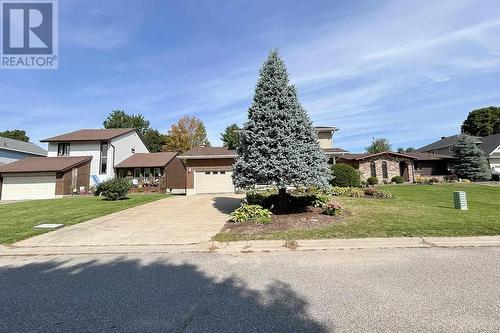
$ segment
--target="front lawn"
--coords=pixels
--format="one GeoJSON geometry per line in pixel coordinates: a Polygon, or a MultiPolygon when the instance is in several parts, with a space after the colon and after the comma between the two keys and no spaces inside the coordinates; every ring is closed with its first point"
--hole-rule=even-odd
{"type": "Polygon", "coordinates": [[[213,240],[226,241],[257,239],[306,239],[339,238],[392,237],[433,236],[467,236],[500,235],[500,188],[482,185],[466,184],[437,184],[435,185],[394,185],[380,186],[385,190],[390,192],[396,197],[392,199],[355,198],[343,197],[333,197],[352,213],[339,222],[324,227],[313,229],[271,232],[249,235],[238,233],[218,233],[213,240]],[[453,209],[452,191],[466,191],[468,200],[469,211],[462,211],[453,209]]]}
{"type": "Polygon", "coordinates": [[[61,223],[66,226],[75,224],[115,212],[164,198],[168,195],[160,194],[136,194],[130,195],[128,199],[116,201],[107,201],[102,199],[102,197],[71,197],[59,199],[27,201],[0,205],[0,243],[11,243],[39,234],[49,231],[50,230],[37,230],[32,227],[42,223],[61,223]]]}

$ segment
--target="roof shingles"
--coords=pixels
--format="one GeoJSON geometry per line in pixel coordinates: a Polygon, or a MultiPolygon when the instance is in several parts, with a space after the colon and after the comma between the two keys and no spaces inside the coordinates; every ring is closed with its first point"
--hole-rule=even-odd
{"type": "Polygon", "coordinates": [[[136,130],[132,128],[113,128],[111,129],[83,129],[76,131],[48,138],[40,141],[43,142],[51,142],[74,141],[92,141],[109,140],[119,136],[136,130]]]}
{"type": "Polygon", "coordinates": [[[157,153],[136,153],[132,155],[115,166],[117,168],[123,168],[146,167],[162,167],[167,165],[177,154],[177,152],[159,152],[157,153]]]}
{"type": "Polygon", "coordinates": [[[0,174],[9,173],[21,173],[44,172],[62,172],[85,163],[90,161],[93,157],[89,156],[75,156],[73,157],[28,157],[21,160],[0,166],[0,174]]]}

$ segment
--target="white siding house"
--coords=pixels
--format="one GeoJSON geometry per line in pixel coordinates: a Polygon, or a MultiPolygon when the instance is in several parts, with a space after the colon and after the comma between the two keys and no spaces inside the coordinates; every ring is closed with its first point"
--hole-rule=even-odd
{"type": "Polygon", "coordinates": [[[81,130],[42,140],[49,143],[48,152],[48,157],[63,156],[92,156],[90,171],[91,185],[95,185],[94,179],[97,178],[101,181],[115,177],[115,172],[114,167],[121,162],[135,153],[147,153],[149,152],[143,141],[135,129],[96,129],[94,130],[81,130]]]}

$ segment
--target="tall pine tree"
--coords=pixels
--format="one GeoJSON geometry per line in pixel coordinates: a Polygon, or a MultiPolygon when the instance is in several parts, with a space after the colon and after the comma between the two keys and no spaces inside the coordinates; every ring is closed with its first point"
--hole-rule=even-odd
{"type": "Polygon", "coordinates": [[[322,188],[328,187],[330,175],[326,157],[319,145],[317,133],[304,109],[299,102],[295,88],[289,84],[289,79],[285,65],[277,51],[273,49],[264,63],[260,71],[260,77],[256,86],[253,102],[248,112],[248,120],[244,125],[238,150],[238,157],[234,167],[233,179],[236,186],[244,188],[260,184],[276,185],[279,190],[280,200],[280,209],[286,209],[286,186],[314,186],[322,188]]]}
{"type": "Polygon", "coordinates": [[[483,151],[479,148],[477,146],[474,139],[468,135],[463,134],[459,136],[453,148],[457,160],[454,164],[454,171],[459,177],[474,180],[489,180],[491,177],[491,172],[489,168],[488,162],[483,151]]]}

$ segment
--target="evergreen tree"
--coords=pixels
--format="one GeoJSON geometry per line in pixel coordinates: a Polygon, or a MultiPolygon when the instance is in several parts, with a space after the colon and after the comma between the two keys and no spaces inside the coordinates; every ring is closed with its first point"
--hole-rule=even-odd
{"type": "Polygon", "coordinates": [[[232,124],[228,126],[227,126],[225,130],[221,135],[221,139],[223,143],[224,146],[231,150],[237,149],[237,148],[239,144],[239,136],[237,132],[238,128],[237,124],[232,124]]]}
{"type": "Polygon", "coordinates": [[[453,150],[457,159],[454,165],[454,171],[459,177],[474,180],[489,180],[491,177],[491,172],[489,168],[488,162],[483,151],[479,148],[477,146],[474,139],[470,136],[465,134],[459,136],[457,141],[453,147],[453,150]]]}
{"type": "Polygon", "coordinates": [[[286,186],[314,186],[322,188],[327,188],[331,177],[326,157],[319,145],[317,133],[311,121],[299,101],[294,87],[289,85],[288,75],[283,61],[279,56],[277,50],[272,50],[260,71],[260,77],[256,86],[253,102],[248,111],[248,120],[245,124],[240,134],[240,144],[238,148],[238,157],[234,166],[233,180],[236,186],[243,188],[261,184],[276,185],[279,190],[279,209],[285,210],[287,202],[286,191],[286,186]]]}

